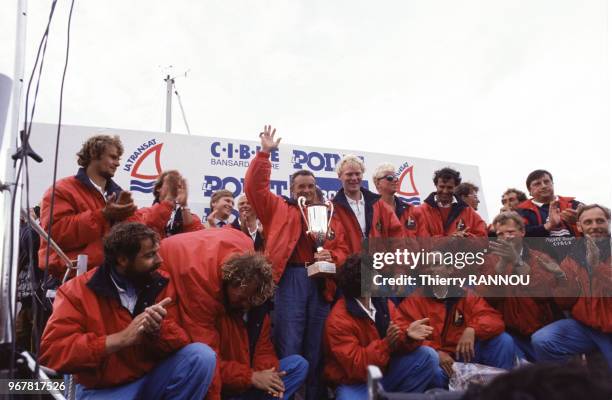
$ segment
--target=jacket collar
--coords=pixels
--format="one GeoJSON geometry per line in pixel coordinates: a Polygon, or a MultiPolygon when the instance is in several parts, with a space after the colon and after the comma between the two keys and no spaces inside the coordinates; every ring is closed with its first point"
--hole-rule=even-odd
{"type": "Polygon", "coordinates": [[[394,196],[395,208],[395,213],[399,220],[405,211],[405,210],[409,208],[411,205],[402,199],[397,196],[394,196]]]}
{"type": "MultiPolygon", "coordinates": [[[[387,298],[379,298],[371,298],[372,304],[376,310],[375,319],[375,324],[380,338],[385,338],[390,320],[390,315],[388,307],[387,298]]],[[[362,307],[357,303],[357,299],[350,297],[345,297],[346,309],[349,314],[356,318],[365,319],[369,319],[369,317],[362,307]]]]}
{"type": "MultiPolygon", "coordinates": [[[[362,193],[363,198],[365,205],[365,217],[366,225],[365,236],[368,237],[370,232],[373,215],[373,207],[376,202],[380,200],[381,196],[370,191],[362,187],[360,189],[362,193]]],[[[342,187],[337,193],[333,200],[334,203],[344,208],[354,216],[352,209],[348,202],[345,192],[342,187]]]]}
{"type": "MultiPolygon", "coordinates": [[[[98,296],[117,300],[120,304],[120,299],[118,291],[111,279],[111,266],[107,261],[95,270],[95,272],[86,285],[98,296]]],[[[151,281],[139,292],[137,302],[133,314],[135,316],[143,312],[145,308],[155,303],[155,299],[168,283],[169,279],[163,276],[157,271],[153,272],[151,281]]]]}
{"type": "MultiPolygon", "coordinates": [[[[466,203],[459,198],[455,196],[456,202],[452,203],[450,212],[447,221],[443,221],[444,230],[446,231],[452,223],[459,215],[465,208],[469,207],[466,203]]],[[[425,202],[430,206],[437,209],[439,208],[435,199],[436,192],[432,192],[426,199],[425,202]]]]}
{"type": "MultiPolygon", "coordinates": [[[[86,168],[80,167],[75,177],[75,178],[87,187],[98,192],[97,188],[95,188],[86,172],[86,168]]],[[[123,189],[116,183],[116,182],[108,178],[106,186],[104,189],[107,195],[116,194],[117,197],[123,189]]]]}

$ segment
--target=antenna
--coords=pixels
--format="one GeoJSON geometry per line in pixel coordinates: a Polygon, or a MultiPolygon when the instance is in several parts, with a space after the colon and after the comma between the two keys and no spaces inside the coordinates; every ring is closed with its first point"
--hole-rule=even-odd
{"type": "Polygon", "coordinates": [[[180,77],[186,77],[190,69],[185,70],[183,73],[175,75],[171,73],[173,68],[172,64],[165,67],[160,67],[165,75],[164,81],[166,84],[166,103],[165,112],[166,116],[165,123],[165,133],[171,133],[172,123],[172,96],[173,92],[177,97],[183,120],[188,134],[191,135],[190,129],[186,117],[183,105],[175,83],[175,80],[180,77]]]}

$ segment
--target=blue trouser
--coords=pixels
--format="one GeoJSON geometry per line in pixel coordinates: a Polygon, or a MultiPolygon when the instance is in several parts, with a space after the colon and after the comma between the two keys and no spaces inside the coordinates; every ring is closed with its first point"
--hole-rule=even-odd
{"type": "MultiPolygon", "coordinates": [[[[429,347],[425,346],[421,346],[410,353],[393,357],[390,362],[381,383],[385,391],[390,392],[400,392],[405,393],[418,392],[422,392],[430,386],[434,378],[435,372],[439,364],[439,359],[436,351],[429,347]]],[[[336,390],[336,400],[340,400],[367,399],[367,384],[357,384],[355,385],[340,385],[336,390]]]]}
{"type": "Polygon", "coordinates": [[[536,358],[535,353],[533,346],[531,342],[531,336],[523,336],[510,333],[510,334],[514,341],[516,353],[519,359],[523,359],[531,362],[535,362],[536,358]]]}
{"type": "Polygon", "coordinates": [[[553,360],[564,361],[572,356],[584,353],[589,353],[598,349],[602,353],[606,360],[611,371],[612,371],[612,334],[602,332],[594,329],[572,318],[567,318],[552,323],[540,329],[532,335],[532,342],[536,355],[536,361],[553,360]]]}
{"type": "Polygon", "coordinates": [[[166,359],[161,362],[147,374],[137,380],[125,385],[102,389],[88,389],[81,385],[76,385],[76,399],[82,399],[109,400],[126,399],[203,399],[214,376],[216,361],[216,353],[208,346],[201,343],[192,343],[182,348],[166,359]]]}
{"type": "Polygon", "coordinates": [[[322,370],[322,351],[321,347],[324,324],[330,310],[330,305],[324,299],[319,289],[317,280],[308,278],[306,269],[303,264],[299,266],[287,265],[276,291],[273,318],[273,334],[277,352],[280,359],[296,354],[303,355],[309,365],[308,373],[306,381],[306,393],[307,399],[319,399],[318,393],[324,389],[320,382],[320,378],[322,370]]]}
{"type": "MultiPolygon", "coordinates": [[[[474,348],[475,352],[475,356],[472,362],[499,368],[509,370],[514,366],[516,355],[516,351],[514,342],[511,336],[504,332],[499,335],[490,339],[482,341],[477,339],[474,348]]],[[[435,380],[435,386],[441,388],[448,388],[449,378],[445,371],[438,365],[435,380]]]]}
{"type": "MultiPolygon", "coordinates": [[[[288,399],[301,387],[305,380],[308,370],[308,362],[301,356],[297,355],[293,355],[288,357],[284,358],[279,361],[280,365],[280,371],[285,371],[286,375],[282,377],[285,388],[283,399],[288,399]]],[[[253,388],[242,394],[230,397],[231,400],[269,400],[278,399],[260,390],[253,388]]]]}

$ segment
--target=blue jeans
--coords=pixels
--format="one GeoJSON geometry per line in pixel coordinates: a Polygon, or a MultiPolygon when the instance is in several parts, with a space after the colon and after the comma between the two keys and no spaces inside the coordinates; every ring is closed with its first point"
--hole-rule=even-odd
{"type": "Polygon", "coordinates": [[[322,338],[325,321],[330,311],[330,304],[326,302],[320,292],[317,279],[308,278],[306,269],[303,265],[299,266],[292,266],[288,265],[282,276],[275,294],[273,320],[273,335],[277,353],[279,358],[284,358],[296,354],[303,355],[308,363],[308,374],[306,380],[306,399],[318,400],[320,392],[324,390],[320,378],[322,371],[322,338]]]}
{"type": "Polygon", "coordinates": [[[531,342],[531,336],[527,337],[514,334],[510,334],[513,339],[515,344],[515,348],[518,358],[526,360],[530,362],[535,362],[536,358],[535,352],[533,346],[531,342]]]}
{"type": "MultiPolygon", "coordinates": [[[[301,387],[305,380],[308,370],[308,363],[304,358],[298,355],[293,355],[288,357],[284,358],[279,361],[280,365],[280,371],[285,371],[286,375],[282,378],[285,388],[283,399],[288,399],[301,387]]],[[[253,388],[242,394],[230,397],[228,400],[279,400],[258,389],[253,388]]]]}
{"type": "Polygon", "coordinates": [[[192,343],[182,348],[160,363],[147,374],[135,381],[121,386],[101,389],[88,389],[78,383],[76,387],[76,399],[111,400],[122,399],[203,399],[213,378],[216,362],[216,353],[208,346],[201,343],[192,343]]]}
{"type": "Polygon", "coordinates": [[[567,318],[552,323],[540,329],[532,335],[532,342],[535,352],[537,361],[561,361],[569,359],[571,356],[591,352],[597,350],[601,351],[607,362],[610,370],[612,371],[612,334],[602,332],[594,329],[572,318],[567,318]]]}
{"type": "MultiPolygon", "coordinates": [[[[430,386],[434,378],[435,372],[439,364],[439,359],[436,351],[429,347],[425,346],[421,346],[409,353],[392,357],[381,383],[385,391],[406,393],[417,392],[422,392],[430,386]]],[[[356,384],[354,385],[340,385],[336,390],[336,400],[340,400],[367,399],[367,384],[356,384]]]]}
{"type": "MultiPolygon", "coordinates": [[[[509,370],[514,366],[516,355],[516,351],[515,344],[511,336],[504,332],[499,335],[490,339],[482,341],[476,339],[475,346],[475,356],[472,362],[499,368],[509,370]]],[[[435,380],[435,387],[444,388],[448,388],[449,378],[445,371],[438,365],[435,380]]]]}

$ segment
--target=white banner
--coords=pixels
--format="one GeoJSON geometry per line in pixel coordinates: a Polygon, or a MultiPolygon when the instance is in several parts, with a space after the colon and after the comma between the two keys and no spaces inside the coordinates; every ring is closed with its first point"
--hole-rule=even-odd
{"type": "MultiPolygon", "coordinates": [[[[157,176],[164,170],[177,169],[189,182],[189,204],[193,212],[204,218],[210,205],[210,197],[216,190],[227,189],[233,192],[235,197],[244,192],[244,177],[250,161],[256,153],[259,142],[211,137],[76,126],[62,126],[58,168],[58,178],[76,174],[79,167],[76,161],[76,154],[86,139],[97,134],[119,135],[123,143],[124,153],[114,179],[124,190],[130,190],[139,206],[150,206],[153,200],[152,189],[157,176]]],[[[435,189],[432,180],[434,170],[447,166],[459,170],[464,181],[472,182],[482,189],[479,172],[476,166],[404,156],[289,144],[290,138],[284,137],[279,150],[271,155],[272,166],[271,191],[280,195],[289,196],[289,179],[292,173],[301,169],[311,170],[317,178],[317,184],[330,200],[341,187],[335,171],[336,162],[345,154],[355,154],[365,161],[364,186],[375,192],[372,175],[379,163],[387,162],[396,166],[396,173],[400,180],[398,194],[414,204],[419,204],[435,189]]],[[[32,131],[31,146],[45,159],[42,164],[30,163],[30,201],[32,205],[37,204],[48,187],[52,184],[53,162],[57,126],[46,124],[35,124],[32,131]]],[[[478,213],[487,221],[486,206],[481,202],[478,213]]],[[[253,129],[253,137],[257,139],[258,129],[253,129]]]]}

